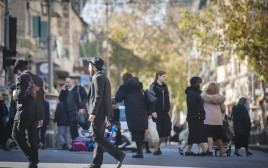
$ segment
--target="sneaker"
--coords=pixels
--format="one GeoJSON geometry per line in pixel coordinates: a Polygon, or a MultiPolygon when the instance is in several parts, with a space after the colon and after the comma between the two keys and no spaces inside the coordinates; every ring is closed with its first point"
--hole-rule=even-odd
{"type": "Polygon", "coordinates": [[[213,156],[213,152],[209,152],[209,150],[207,150],[206,153],[207,156],[213,156]]]}
{"type": "Polygon", "coordinates": [[[161,154],[162,154],[161,149],[160,151],[160,147],[158,150],[160,153],[161,154]]]}
{"type": "Polygon", "coordinates": [[[187,152],[186,150],[185,155],[186,156],[198,156],[198,155],[192,152],[187,152]]]}
{"type": "Polygon", "coordinates": [[[35,161],[30,161],[28,165],[28,168],[37,168],[37,164],[39,163],[39,160],[35,161]]]}
{"type": "Polygon", "coordinates": [[[146,153],[153,153],[149,150],[146,150],[146,153]]]}
{"type": "Polygon", "coordinates": [[[158,151],[153,152],[153,155],[161,155],[161,153],[158,149],[158,151]]]}

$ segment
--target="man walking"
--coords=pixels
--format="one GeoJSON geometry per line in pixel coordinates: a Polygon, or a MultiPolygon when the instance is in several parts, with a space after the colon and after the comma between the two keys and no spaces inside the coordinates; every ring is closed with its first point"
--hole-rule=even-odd
{"type": "MultiPolygon", "coordinates": [[[[66,80],[65,85],[63,86],[59,96],[59,100],[62,102],[64,102],[64,107],[66,107],[67,113],[68,119],[69,117],[70,129],[72,139],[74,139],[79,136],[78,134],[77,123],[77,119],[76,117],[78,112],[82,113],[86,110],[87,96],[85,89],[81,86],[80,85],[76,85],[74,79],[71,77],[67,77],[66,80]]],[[[73,148],[69,149],[72,150],[72,149],[73,148]]]]}
{"type": "Polygon", "coordinates": [[[39,126],[39,121],[42,121],[43,118],[44,108],[43,104],[44,100],[43,81],[37,76],[28,71],[27,67],[28,61],[18,60],[15,65],[13,71],[14,74],[18,74],[16,89],[13,92],[13,98],[17,103],[17,112],[14,121],[12,136],[14,140],[22,150],[29,161],[28,168],[37,168],[37,164],[39,163],[38,157],[37,140],[36,138],[37,128],[39,126]],[[40,88],[35,98],[28,94],[27,93],[29,86],[32,82],[40,88]]]}
{"type": "Polygon", "coordinates": [[[92,78],[92,82],[90,86],[89,95],[88,93],[89,112],[90,116],[89,119],[92,123],[94,145],[93,160],[91,164],[86,168],[100,168],[102,164],[103,160],[103,151],[105,150],[117,160],[118,160],[118,164],[117,168],[121,167],[122,163],[126,156],[126,154],[117,149],[117,148],[106,139],[104,137],[105,126],[110,124],[108,120],[107,123],[105,123],[108,118],[109,120],[112,116],[111,90],[111,86],[108,78],[102,73],[104,62],[101,58],[96,57],[89,61],[89,71],[92,78]]]}

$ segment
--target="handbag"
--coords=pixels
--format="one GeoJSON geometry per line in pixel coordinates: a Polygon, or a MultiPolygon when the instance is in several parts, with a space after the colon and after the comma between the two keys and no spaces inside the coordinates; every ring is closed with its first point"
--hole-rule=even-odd
{"type": "Polygon", "coordinates": [[[158,142],[159,140],[159,136],[156,128],[156,124],[151,118],[149,119],[148,120],[148,130],[153,142],[158,142]]]}
{"type": "MultiPolygon", "coordinates": [[[[80,113],[78,110],[77,115],[77,122],[84,130],[88,130],[90,126],[90,121],[88,121],[89,117],[89,115],[87,110],[86,107],[84,113],[80,113]]],[[[80,90],[79,87],[81,86],[77,85],[78,95],[79,102],[81,102],[80,90]]]]}
{"type": "Polygon", "coordinates": [[[147,88],[145,91],[145,95],[147,99],[149,102],[150,103],[152,103],[156,101],[158,99],[152,94],[154,93],[150,92],[147,88]]]}

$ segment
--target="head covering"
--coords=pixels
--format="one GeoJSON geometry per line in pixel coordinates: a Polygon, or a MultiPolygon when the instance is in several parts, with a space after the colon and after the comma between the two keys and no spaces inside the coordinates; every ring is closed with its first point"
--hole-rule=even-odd
{"type": "Polygon", "coordinates": [[[13,74],[17,74],[17,70],[21,68],[23,66],[27,66],[28,65],[28,61],[20,60],[18,60],[15,64],[14,68],[13,69],[13,74]]]}
{"type": "Polygon", "coordinates": [[[92,64],[99,69],[104,70],[106,69],[104,67],[103,69],[104,62],[101,58],[97,57],[96,57],[92,59],[89,59],[88,62],[92,64]]]}

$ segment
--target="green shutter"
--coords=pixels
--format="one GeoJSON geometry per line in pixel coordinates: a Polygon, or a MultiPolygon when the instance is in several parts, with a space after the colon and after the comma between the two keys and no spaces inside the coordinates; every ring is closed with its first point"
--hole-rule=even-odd
{"type": "Polygon", "coordinates": [[[64,49],[64,56],[68,58],[69,58],[69,50],[68,49],[64,49]]]}
{"type": "Polygon", "coordinates": [[[40,24],[41,28],[40,39],[40,41],[43,42],[47,41],[48,33],[48,29],[47,31],[48,26],[48,22],[42,22],[41,20],[40,24]]]}
{"type": "Polygon", "coordinates": [[[32,17],[33,19],[33,36],[35,37],[39,37],[40,35],[40,17],[38,16],[34,16],[32,17]]]}

